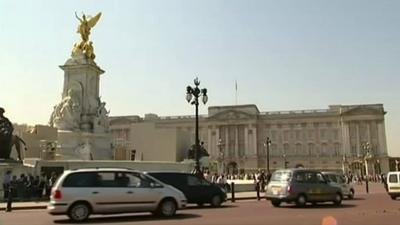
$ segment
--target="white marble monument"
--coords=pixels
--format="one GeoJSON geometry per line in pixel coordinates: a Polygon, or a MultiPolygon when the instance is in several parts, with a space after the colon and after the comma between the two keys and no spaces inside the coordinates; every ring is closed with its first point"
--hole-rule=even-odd
{"type": "Polygon", "coordinates": [[[57,152],[58,158],[64,159],[103,160],[113,158],[112,139],[109,131],[108,116],[109,112],[105,109],[105,102],[102,102],[99,96],[99,91],[100,75],[105,72],[95,63],[92,43],[89,39],[90,29],[96,24],[102,14],[100,13],[94,17],[87,19],[84,14],[81,18],[77,17],[81,23],[78,28],[78,31],[81,35],[81,41],[75,44],[71,56],[61,68],[64,72],[64,82],[61,102],[55,106],[49,122],[51,126],[58,128],[58,145],[57,152]]]}

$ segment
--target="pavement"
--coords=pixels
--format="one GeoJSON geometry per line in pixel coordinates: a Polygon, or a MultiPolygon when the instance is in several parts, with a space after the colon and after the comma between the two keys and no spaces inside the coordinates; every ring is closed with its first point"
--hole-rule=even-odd
{"type": "MultiPolygon", "coordinates": [[[[31,201],[27,202],[13,202],[12,205],[12,209],[15,210],[25,210],[42,209],[46,209],[48,202],[49,201],[31,201]]],[[[236,192],[235,195],[235,201],[248,200],[255,200],[257,199],[256,192],[254,191],[247,191],[245,192],[236,192]]],[[[370,183],[369,186],[369,194],[384,193],[385,193],[385,191],[382,184],[380,183],[370,183]]],[[[361,185],[354,184],[355,194],[356,196],[363,195],[367,195],[365,188],[365,184],[361,185]]],[[[0,211],[4,211],[6,208],[6,203],[1,201],[0,206],[0,211]]],[[[232,201],[232,194],[228,192],[228,200],[226,201],[232,201]]],[[[261,196],[264,196],[264,193],[260,193],[261,196]]]]}

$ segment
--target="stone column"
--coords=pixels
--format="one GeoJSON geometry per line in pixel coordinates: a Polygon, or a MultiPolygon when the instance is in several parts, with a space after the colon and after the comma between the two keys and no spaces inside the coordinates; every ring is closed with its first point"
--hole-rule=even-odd
{"type": "Polygon", "coordinates": [[[370,128],[370,122],[368,121],[366,122],[367,132],[367,139],[369,143],[374,144],[372,142],[370,128]]]}
{"type": "Polygon", "coordinates": [[[249,125],[245,126],[244,131],[244,138],[245,154],[246,156],[250,155],[248,143],[248,126],[249,125]]]}
{"type": "Polygon", "coordinates": [[[346,155],[350,155],[351,153],[350,136],[350,131],[349,124],[344,122],[343,121],[343,126],[342,133],[343,131],[342,138],[342,148],[344,148],[344,152],[346,155]]]}
{"type": "Polygon", "coordinates": [[[229,138],[229,131],[228,126],[225,126],[224,130],[225,128],[225,153],[226,157],[231,157],[229,151],[230,153],[229,138]]]}
{"type": "Polygon", "coordinates": [[[386,137],[385,132],[385,126],[383,118],[382,120],[378,121],[377,120],[378,134],[378,140],[379,154],[382,155],[387,155],[386,137]]]}
{"type": "Polygon", "coordinates": [[[253,145],[253,154],[256,155],[257,153],[257,130],[255,126],[254,125],[253,132],[253,137],[252,141],[253,145]]]}
{"type": "Polygon", "coordinates": [[[236,124],[235,129],[235,156],[238,160],[239,158],[239,134],[238,127],[236,124]]]}
{"type": "Polygon", "coordinates": [[[359,148],[361,148],[360,141],[360,136],[359,127],[359,123],[356,123],[356,142],[357,154],[359,155],[363,155],[363,153],[361,149],[359,148]]]}
{"type": "Polygon", "coordinates": [[[217,156],[215,149],[216,149],[216,146],[214,146],[213,141],[212,132],[212,128],[208,127],[207,130],[207,136],[208,150],[211,157],[214,158],[216,156],[217,156]]]}

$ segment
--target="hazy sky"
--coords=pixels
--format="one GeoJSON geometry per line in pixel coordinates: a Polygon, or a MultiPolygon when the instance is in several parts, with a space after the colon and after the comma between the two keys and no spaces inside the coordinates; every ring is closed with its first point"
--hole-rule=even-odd
{"type": "Polygon", "coordinates": [[[76,31],[78,23],[74,15],[75,11],[94,15],[100,11],[104,14],[92,32],[97,64],[107,72],[101,78],[101,95],[112,115],[143,115],[147,113],[155,113],[161,116],[176,115],[192,115],[195,109],[185,101],[186,88],[198,75],[202,87],[208,88],[209,100],[207,106],[200,106],[200,113],[206,114],[208,106],[235,104],[235,79],[238,84],[238,104],[256,104],[260,111],[315,109],[324,109],[333,104],[366,104],[383,103],[386,111],[386,131],[389,152],[400,155],[400,78],[398,74],[400,65],[400,1],[378,0],[374,1],[360,0],[310,0],[276,1],[235,0],[117,1],[56,1],[0,0],[0,105],[6,109],[6,116],[16,123],[43,124],[47,123],[54,105],[60,101],[63,82],[63,71],[59,68],[69,57],[73,44],[80,39],[76,31]]]}

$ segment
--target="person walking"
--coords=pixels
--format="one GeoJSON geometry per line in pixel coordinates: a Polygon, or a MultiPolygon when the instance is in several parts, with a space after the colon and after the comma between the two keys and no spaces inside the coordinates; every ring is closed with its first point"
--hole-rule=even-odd
{"type": "Polygon", "coordinates": [[[12,178],[11,176],[11,172],[12,171],[8,170],[5,175],[3,179],[3,185],[2,183],[4,192],[3,198],[5,202],[8,198],[9,192],[9,186],[11,182],[12,178]]]}
{"type": "Polygon", "coordinates": [[[9,186],[8,187],[8,195],[7,199],[6,212],[11,212],[12,210],[12,208],[13,198],[15,194],[18,181],[17,180],[17,176],[14,175],[12,178],[12,179],[9,186]]]}

